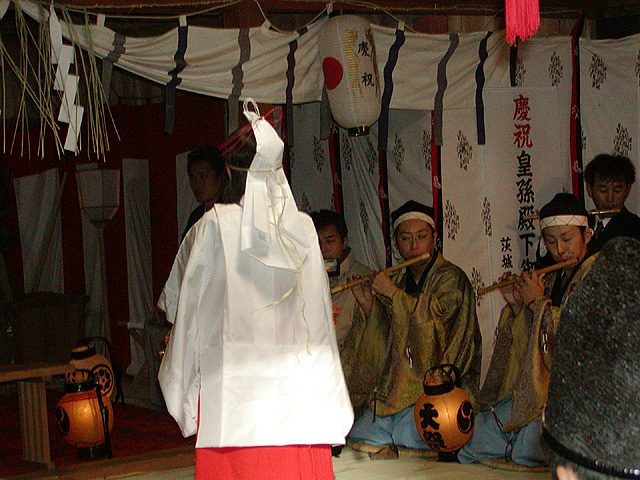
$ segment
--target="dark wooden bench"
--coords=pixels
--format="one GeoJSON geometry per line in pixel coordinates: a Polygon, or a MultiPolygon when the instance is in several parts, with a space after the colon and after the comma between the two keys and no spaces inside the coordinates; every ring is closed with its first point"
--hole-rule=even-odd
{"type": "Polygon", "coordinates": [[[0,383],[17,381],[19,403],[23,458],[26,461],[43,464],[50,469],[56,467],[51,459],[49,437],[46,395],[45,383],[51,381],[52,376],[65,374],[74,371],[74,367],[68,363],[62,364],[32,363],[34,364],[8,365],[0,366],[0,383]]]}

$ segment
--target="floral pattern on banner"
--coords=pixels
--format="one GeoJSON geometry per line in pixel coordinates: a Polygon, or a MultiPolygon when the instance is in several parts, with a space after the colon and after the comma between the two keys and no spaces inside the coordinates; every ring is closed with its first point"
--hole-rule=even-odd
{"type": "Polygon", "coordinates": [[[317,171],[322,172],[325,160],[325,152],[320,140],[318,137],[314,136],[313,139],[313,155],[317,171]]]}
{"type": "Polygon", "coordinates": [[[551,80],[551,86],[558,86],[563,78],[563,65],[560,58],[556,52],[554,51],[551,57],[549,65],[549,77],[551,80]]]}
{"type": "Polygon", "coordinates": [[[394,145],[392,151],[392,157],[397,171],[400,172],[402,171],[402,165],[404,160],[405,148],[402,141],[402,139],[396,132],[394,140],[394,145]]]}
{"type": "Polygon", "coordinates": [[[474,291],[476,295],[476,302],[477,306],[480,306],[481,298],[482,298],[478,293],[479,290],[485,287],[485,284],[481,274],[476,267],[472,267],[471,271],[471,275],[470,282],[474,291]]]}
{"type": "Polygon", "coordinates": [[[458,231],[460,227],[460,219],[455,207],[448,199],[445,203],[444,216],[444,223],[447,230],[447,237],[455,241],[458,231]]]}
{"type": "Polygon", "coordinates": [[[365,153],[367,164],[367,170],[371,175],[375,174],[377,167],[378,163],[377,154],[377,150],[369,136],[366,140],[366,146],[365,153]]]}
{"type": "Polygon", "coordinates": [[[517,59],[516,61],[515,72],[515,82],[516,86],[522,86],[524,83],[526,73],[526,69],[524,63],[521,59],[517,59]]]}
{"type": "Polygon", "coordinates": [[[365,236],[370,236],[369,217],[365,203],[360,198],[359,207],[359,211],[360,219],[362,223],[363,229],[365,236]]]}
{"type": "Polygon", "coordinates": [[[483,202],[483,206],[481,214],[482,220],[484,226],[485,236],[491,237],[492,235],[491,207],[489,199],[485,197],[483,202]]]}
{"type": "Polygon", "coordinates": [[[422,135],[422,153],[426,170],[430,172],[431,170],[431,132],[425,129],[422,135]]]}
{"type": "Polygon", "coordinates": [[[589,67],[589,74],[592,81],[592,87],[599,90],[603,84],[606,78],[607,74],[607,66],[599,55],[594,53],[589,67]]]}
{"type": "Polygon", "coordinates": [[[354,153],[351,144],[348,139],[347,135],[341,135],[341,153],[343,165],[347,170],[351,171],[353,167],[354,157],[354,153]]]}
{"type": "Polygon", "coordinates": [[[616,130],[616,135],[614,139],[614,154],[619,155],[625,156],[629,156],[632,149],[632,138],[627,128],[622,125],[623,124],[618,123],[616,130]]]}
{"type": "Polygon", "coordinates": [[[458,159],[460,164],[460,168],[466,171],[468,170],[468,167],[473,155],[472,151],[472,147],[467,138],[462,131],[459,130],[457,138],[458,140],[457,151],[458,159]]]}
{"type": "Polygon", "coordinates": [[[312,211],[312,208],[311,203],[306,193],[307,192],[303,192],[301,198],[300,204],[298,206],[299,209],[304,212],[308,213],[312,211]]]}
{"type": "Polygon", "coordinates": [[[296,149],[294,148],[290,148],[288,154],[289,152],[289,166],[292,170],[293,169],[296,167],[296,149]]]}

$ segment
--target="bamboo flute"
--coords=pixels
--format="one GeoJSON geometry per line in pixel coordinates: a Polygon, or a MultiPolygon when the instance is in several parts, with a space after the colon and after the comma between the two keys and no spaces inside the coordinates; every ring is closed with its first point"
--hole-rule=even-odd
{"type": "MultiPolygon", "coordinates": [[[[607,217],[614,216],[620,213],[621,209],[615,209],[599,210],[595,209],[587,211],[588,215],[595,215],[607,217]]],[[[539,212],[531,214],[522,216],[522,220],[534,220],[539,218],[539,212]]]]}
{"type": "MultiPolygon", "coordinates": [[[[423,260],[430,259],[431,257],[431,253],[426,253],[424,254],[406,261],[383,270],[381,272],[390,273],[401,269],[423,260]]],[[[331,294],[339,293],[354,286],[359,284],[370,280],[376,275],[380,272],[376,272],[369,276],[357,279],[349,282],[342,285],[337,286],[331,289],[331,294]]]]}
{"type": "MultiPolygon", "coordinates": [[[[538,274],[543,274],[574,266],[578,263],[577,259],[571,259],[571,260],[554,264],[534,271],[538,274]]],[[[505,280],[487,287],[482,288],[478,290],[477,295],[480,296],[495,290],[511,285],[515,283],[517,275],[513,275],[505,280]]]]}

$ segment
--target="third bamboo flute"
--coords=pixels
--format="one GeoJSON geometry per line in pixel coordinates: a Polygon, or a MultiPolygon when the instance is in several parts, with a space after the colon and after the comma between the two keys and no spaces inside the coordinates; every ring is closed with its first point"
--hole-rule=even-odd
{"type": "MultiPolygon", "coordinates": [[[[406,267],[423,260],[430,259],[431,257],[431,253],[426,253],[424,254],[406,261],[383,270],[381,271],[387,273],[391,273],[395,271],[406,267]]],[[[376,275],[380,272],[376,272],[376,273],[370,276],[365,277],[354,280],[342,285],[337,286],[331,289],[331,294],[339,293],[354,286],[372,279],[376,275]]]]}

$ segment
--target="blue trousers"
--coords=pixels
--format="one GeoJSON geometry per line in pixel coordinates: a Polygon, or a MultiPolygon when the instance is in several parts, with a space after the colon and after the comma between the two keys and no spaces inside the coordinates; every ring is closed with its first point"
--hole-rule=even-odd
{"type": "Polygon", "coordinates": [[[487,459],[507,457],[517,464],[525,466],[539,466],[544,464],[544,456],[541,444],[541,421],[535,421],[525,426],[517,432],[501,433],[501,426],[507,422],[511,412],[511,400],[507,399],[494,406],[494,410],[481,413],[475,416],[473,435],[458,453],[458,458],[461,463],[465,464],[487,459]]]}
{"type": "Polygon", "coordinates": [[[416,449],[426,449],[430,448],[424,442],[418,433],[414,418],[414,407],[412,405],[392,415],[385,417],[374,416],[373,412],[368,408],[363,415],[356,420],[348,436],[349,439],[355,440],[374,445],[387,445],[391,444],[416,449]]]}

